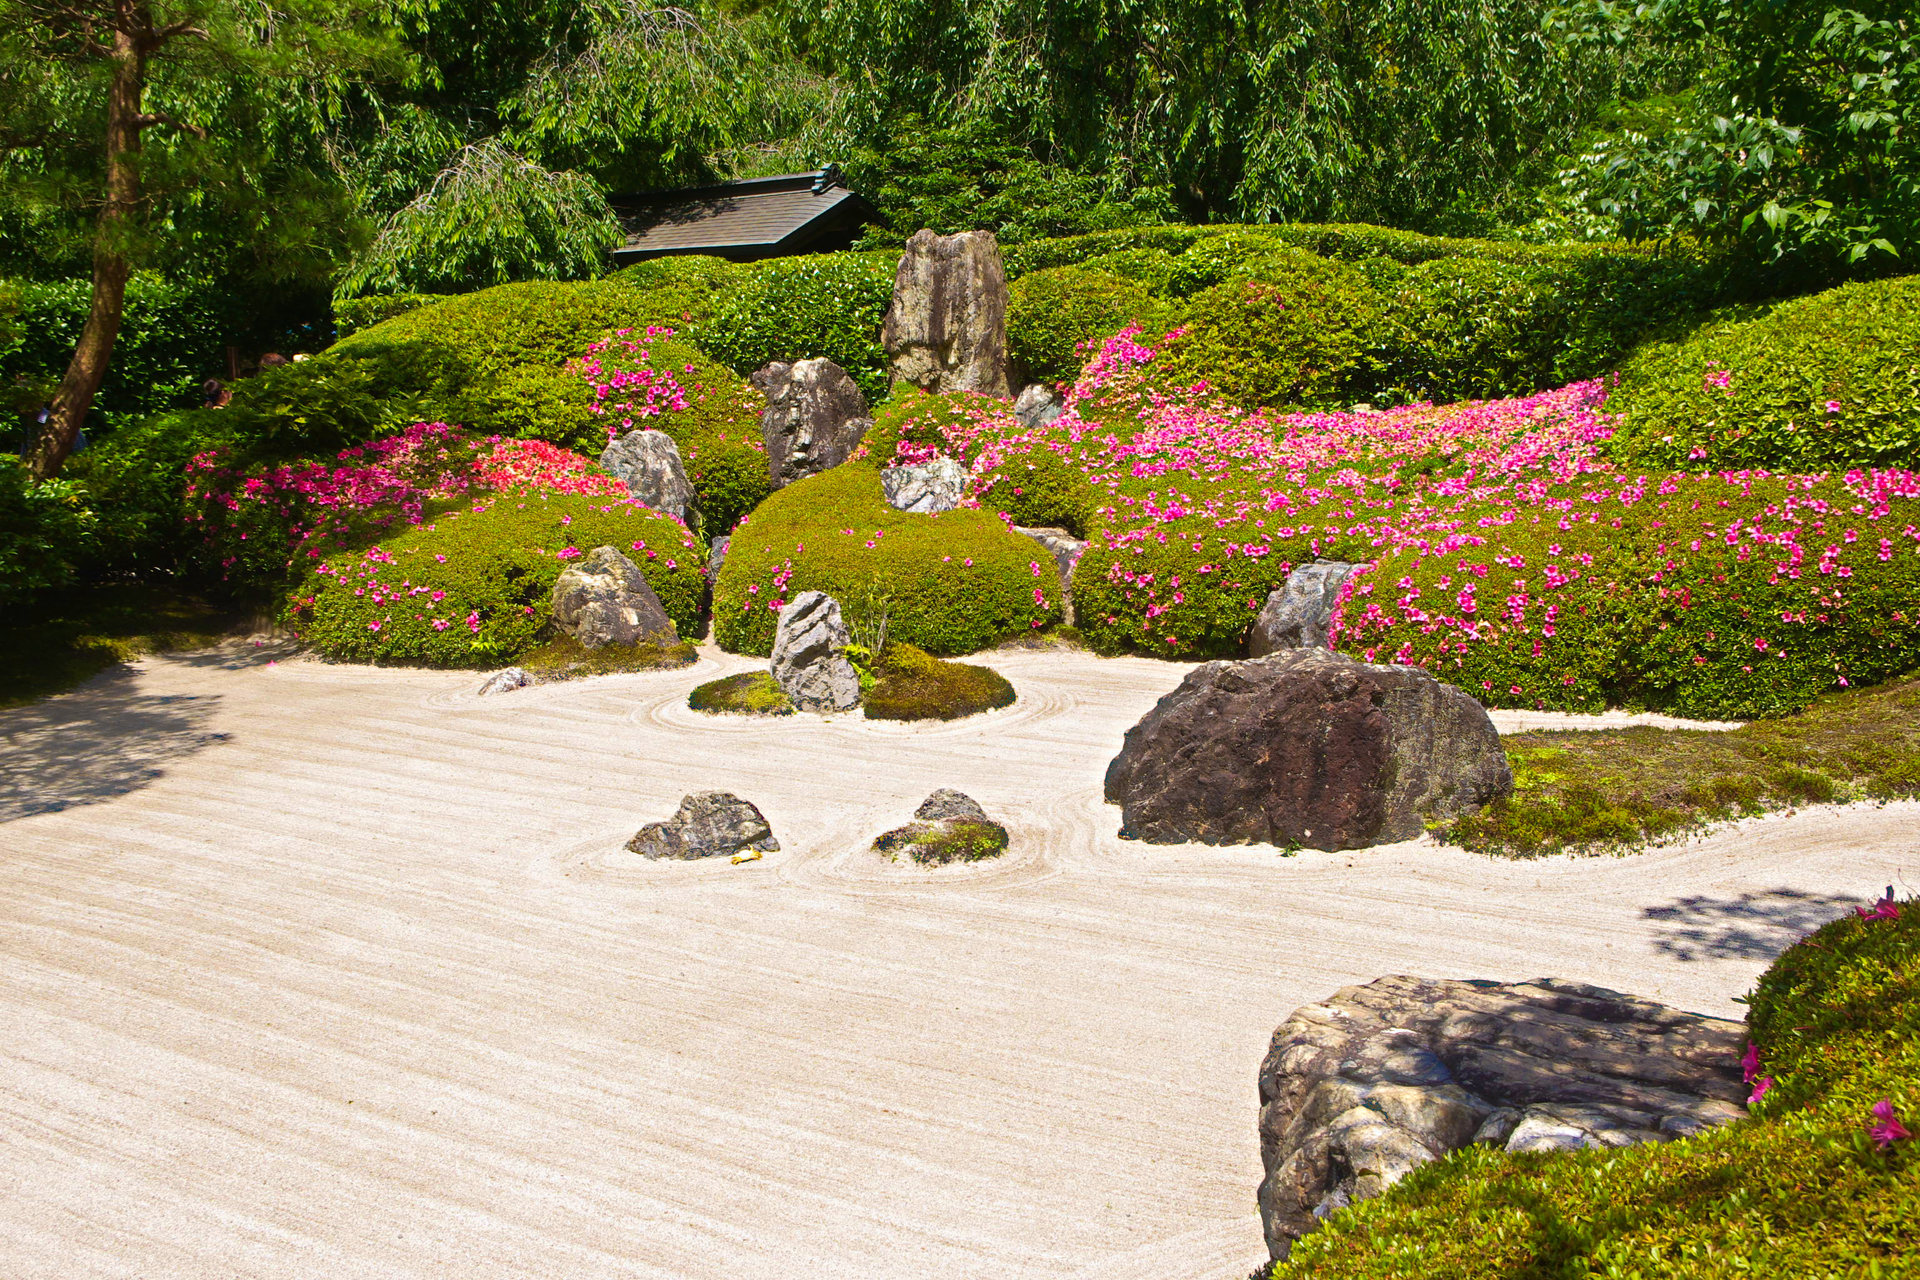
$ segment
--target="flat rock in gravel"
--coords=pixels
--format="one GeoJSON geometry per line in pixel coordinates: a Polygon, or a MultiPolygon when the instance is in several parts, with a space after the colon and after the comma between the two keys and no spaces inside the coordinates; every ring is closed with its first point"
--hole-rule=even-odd
{"type": "Polygon", "coordinates": [[[819,591],[800,592],[781,609],[772,651],[771,672],[797,710],[827,713],[853,710],[860,702],[859,677],[844,652],[851,639],[837,600],[819,591]]]}
{"type": "Polygon", "coordinates": [[[476,693],[481,696],[490,696],[513,691],[536,684],[535,678],[525,670],[515,666],[492,674],[479,688],[476,693]]]}
{"type": "Polygon", "coordinates": [[[1319,561],[1295,567],[1284,584],[1271,592],[1248,635],[1247,656],[1256,658],[1284,650],[1314,648],[1329,649],[1332,616],[1341,586],[1362,566],[1345,562],[1319,561]]]}
{"type": "Polygon", "coordinates": [[[939,788],[916,809],[913,822],[880,835],[873,844],[877,851],[891,855],[904,854],[921,865],[940,865],[954,861],[978,861],[1004,854],[1009,838],[1005,827],[991,819],[977,801],[953,788],[939,788]],[[968,846],[964,850],[954,843],[954,837],[970,833],[981,847],[968,846]]]}
{"type": "Polygon", "coordinates": [[[589,650],[611,644],[630,645],[642,642],[669,644],[678,643],[677,630],[638,566],[613,546],[600,546],[562,571],[555,583],[551,596],[554,625],[589,650]]]}
{"type": "Polygon", "coordinates": [[[882,486],[887,502],[896,509],[909,512],[932,514],[956,509],[964,498],[968,472],[961,464],[951,458],[939,458],[927,463],[887,467],[881,471],[882,486]]]}
{"type": "Polygon", "coordinates": [[[646,824],[627,844],[627,849],[648,858],[685,860],[734,855],[746,852],[776,852],[780,847],[762,813],[753,804],[731,793],[707,790],[685,796],[671,820],[646,824]]]}
{"type": "Polygon", "coordinates": [[[1269,1251],[1280,1260],[1331,1211],[1377,1195],[1419,1166],[1471,1143],[1489,1143],[1513,1151],[1612,1148],[1688,1135],[1742,1116],[1746,1092],[1739,1060],[1747,1036],[1741,1023],[1694,1014],[1614,991],[1550,978],[1515,984],[1389,976],[1300,1008],[1276,1030],[1259,1074],[1260,1132],[1264,1177],[1257,1196],[1269,1251]]]}
{"type": "Polygon", "coordinates": [[[698,517],[696,499],[676,444],[664,431],[643,429],[629,432],[609,442],[599,458],[601,466],[625,483],[631,496],[644,505],[690,524],[698,517]]]}
{"type": "Polygon", "coordinates": [[[1266,844],[1334,850],[1360,848],[1415,838],[1430,823],[1472,811],[1513,790],[1511,772],[1494,726],[1479,701],[1413,667],[1363,664],[1333,651],[1306,648],[1250,660],[1209,662],[1193,670],[1125,735],[1123,748],[1106,771],[1105,799],[1122,807],[1121,836],[1153,843],[1266,844]]]}

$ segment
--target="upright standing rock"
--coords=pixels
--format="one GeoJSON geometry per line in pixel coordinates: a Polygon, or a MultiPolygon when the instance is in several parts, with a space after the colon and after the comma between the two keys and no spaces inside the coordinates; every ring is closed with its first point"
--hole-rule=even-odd
{"type": "Polygon", "coordinates": [[[1512,773],[1489,715],[1476,699],[1414,667],[1362,664],[1334,651],[1306,649],[1245,661],[1208,663],[1193,670],[1132,729],[1106,774],[1105,799],[1123,806],[1121,835],[1156,843],[1303,845],[1324,850],[1352,849],[1414,838],[1430,823],[1472,811],[1513,790],[1512,773]]]}
{"type": "Polygon", "coordinates": [[[1071,626],[1076,620],[1071,591],[1072,575],[1086,548],[1086,542],[1075,538],[1065,529],[1054,527],[1031,527],[1011,526],[1012,530],[1038,543],[1047,553],[1055,565],[1060,579],[1063,620],[1071,626]]]}
{"type": "Polygon", "coordinates": [[[837,601],[818,591],[805,591],[792,598],[780,613],[771,659],[771,673],[797,709],[814,712],[850,711],[860,703],[859,678],[844,652],[850,638],[837,601]]]}
{"type": "Polygon", "coordinates": [[[971,231],[943,237],[923,228],[911,237],[897,269],[893,299],[882,330],[882,341],[890,359],[894,382],[904,381],[932,393],[971,391],[997,397],[1009,396],[1006,318],[1008,287],[996,237],[989,231],[971,231]]]}
{"type": "Polygon", "coordinates": [[[1257,658],[1276,652],[1295,649],[1329,649],[1332,615],[1340,588],[1361,566],[1345,562],[1319,561],[1295,567],[1283,586],[1271,592],[1247,638],[1248,657],[1257,658]]]}
{"type": "Polygon", "coordinates": [[[651,429],[630,431],[610,442],[599,457],[601,466],[626,484],[631,496],[642,504],[691,524],[697,516],[696,500],[676,444],[665,432],[651,429]]]}
{"type": "Polygon", "coordinates": [[[590,650],[610,644],[631,645],[644,641],[661,644],[678,643],[677,630],[641,570],[613,546],[600,546],[560,573],[550,597],[556,627],[590,650]]]}
{"type": "Polygon", "coordinates": [[[762,434],[772,482],[775,489],[842,464],[855,451],[871,424],[867,402],[859,387],[841,367],[824,357],[790,363],[774,362],[753,373],[751,382],[767,396],[768,405],[762,416],[762,434]]]}

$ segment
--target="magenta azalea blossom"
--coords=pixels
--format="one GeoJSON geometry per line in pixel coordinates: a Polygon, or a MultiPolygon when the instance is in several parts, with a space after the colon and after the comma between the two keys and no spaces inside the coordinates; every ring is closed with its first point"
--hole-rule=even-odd
{"type": "Polygon", "coordinates": [[[1886,1151],[1894,1142],[1907,1140],[1912,1136],[1896,1116],[1890,1099],[1884,1097],[1870,1109],[1875,1119],[1867,1125],[1867,1133],[1879,1150],[1886,1151]]]}
{"type": "Polygon", "coordinates": [[[1756,1104],[1770,1091],[1774,1083],[1774,1078],[1770,1076],[1760,1076],[1752,1080],[1754,1087],[1748,1101],[1749,1106],[1756,1104]]]}
{"type": "Polygon", "coordinates": [[[1750,1041],[1741,1060],[1744,1081],[1750,1084],[1754,1082],[1758,1073],[1760,1056],[1758,1046],[1750,1041]]]}
{"type": "Polygon", "coordinates": [[[1855,910],[1858,917],[1865,921],[1898,919],[1900,912],[1890,893],[1876,902],[1871,908],[1857,906],[1855,910]]]}

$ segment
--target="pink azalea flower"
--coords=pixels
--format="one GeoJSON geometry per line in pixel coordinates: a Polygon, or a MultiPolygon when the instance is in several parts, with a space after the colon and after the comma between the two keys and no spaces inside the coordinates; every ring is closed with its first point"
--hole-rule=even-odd
{"type": "Polygon", "coordinates": [[[1912,1136],[1896,1115],[1890,1099],[1884,1098],[1873,1105],[1871,1111],[1875,1119],[1866,1126],[1866,1131],[1878,1150],[1885,1151],[1895,1142],[1908,1140],[1912,1136]]]}
{"type": "Polygon", "coordinates": [[[1752,1083],[1755,1079],[1758,1072],[1760,1054],[1757,1044],[1749,1042],[1740,1064],[1743,1071],[1743,1080],[1748,1083],[1752,1083]]]}
{"type": "Polygon", "coordinates": [[[1875,903],[1871,908],[1855,907],[1856,915],[1864,921],[1870,921],[1886,919],[1897,919],[1900,913],[1898,905],[1893,901],[1891,885],[1889,887],[1887,895],[1875,903]]]}
{"type": "Polygon", "coordinates": [[[1754,1087],[1748,1101],[1749,1106],[1756,1104],[1770,1091],[1774,1083],[1774,1078],[1770,1076],[1760,1076],[1752,1081],[1754,1087]]]}

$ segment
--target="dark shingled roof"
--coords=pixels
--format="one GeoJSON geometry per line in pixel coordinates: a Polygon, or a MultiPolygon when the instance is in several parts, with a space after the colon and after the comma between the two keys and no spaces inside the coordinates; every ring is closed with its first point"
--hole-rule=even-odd
{"type": "Polygon", "coordinates": [[[848,247],[876,213],[867,201],[841,184],[837,169],[735,181],[705,187],[610,197],[610,203],[626,231],[626,241],[612,252],[618,265],[674,254],[708,254],[741,261],[806,252],[819,252],[848,247]]]}

